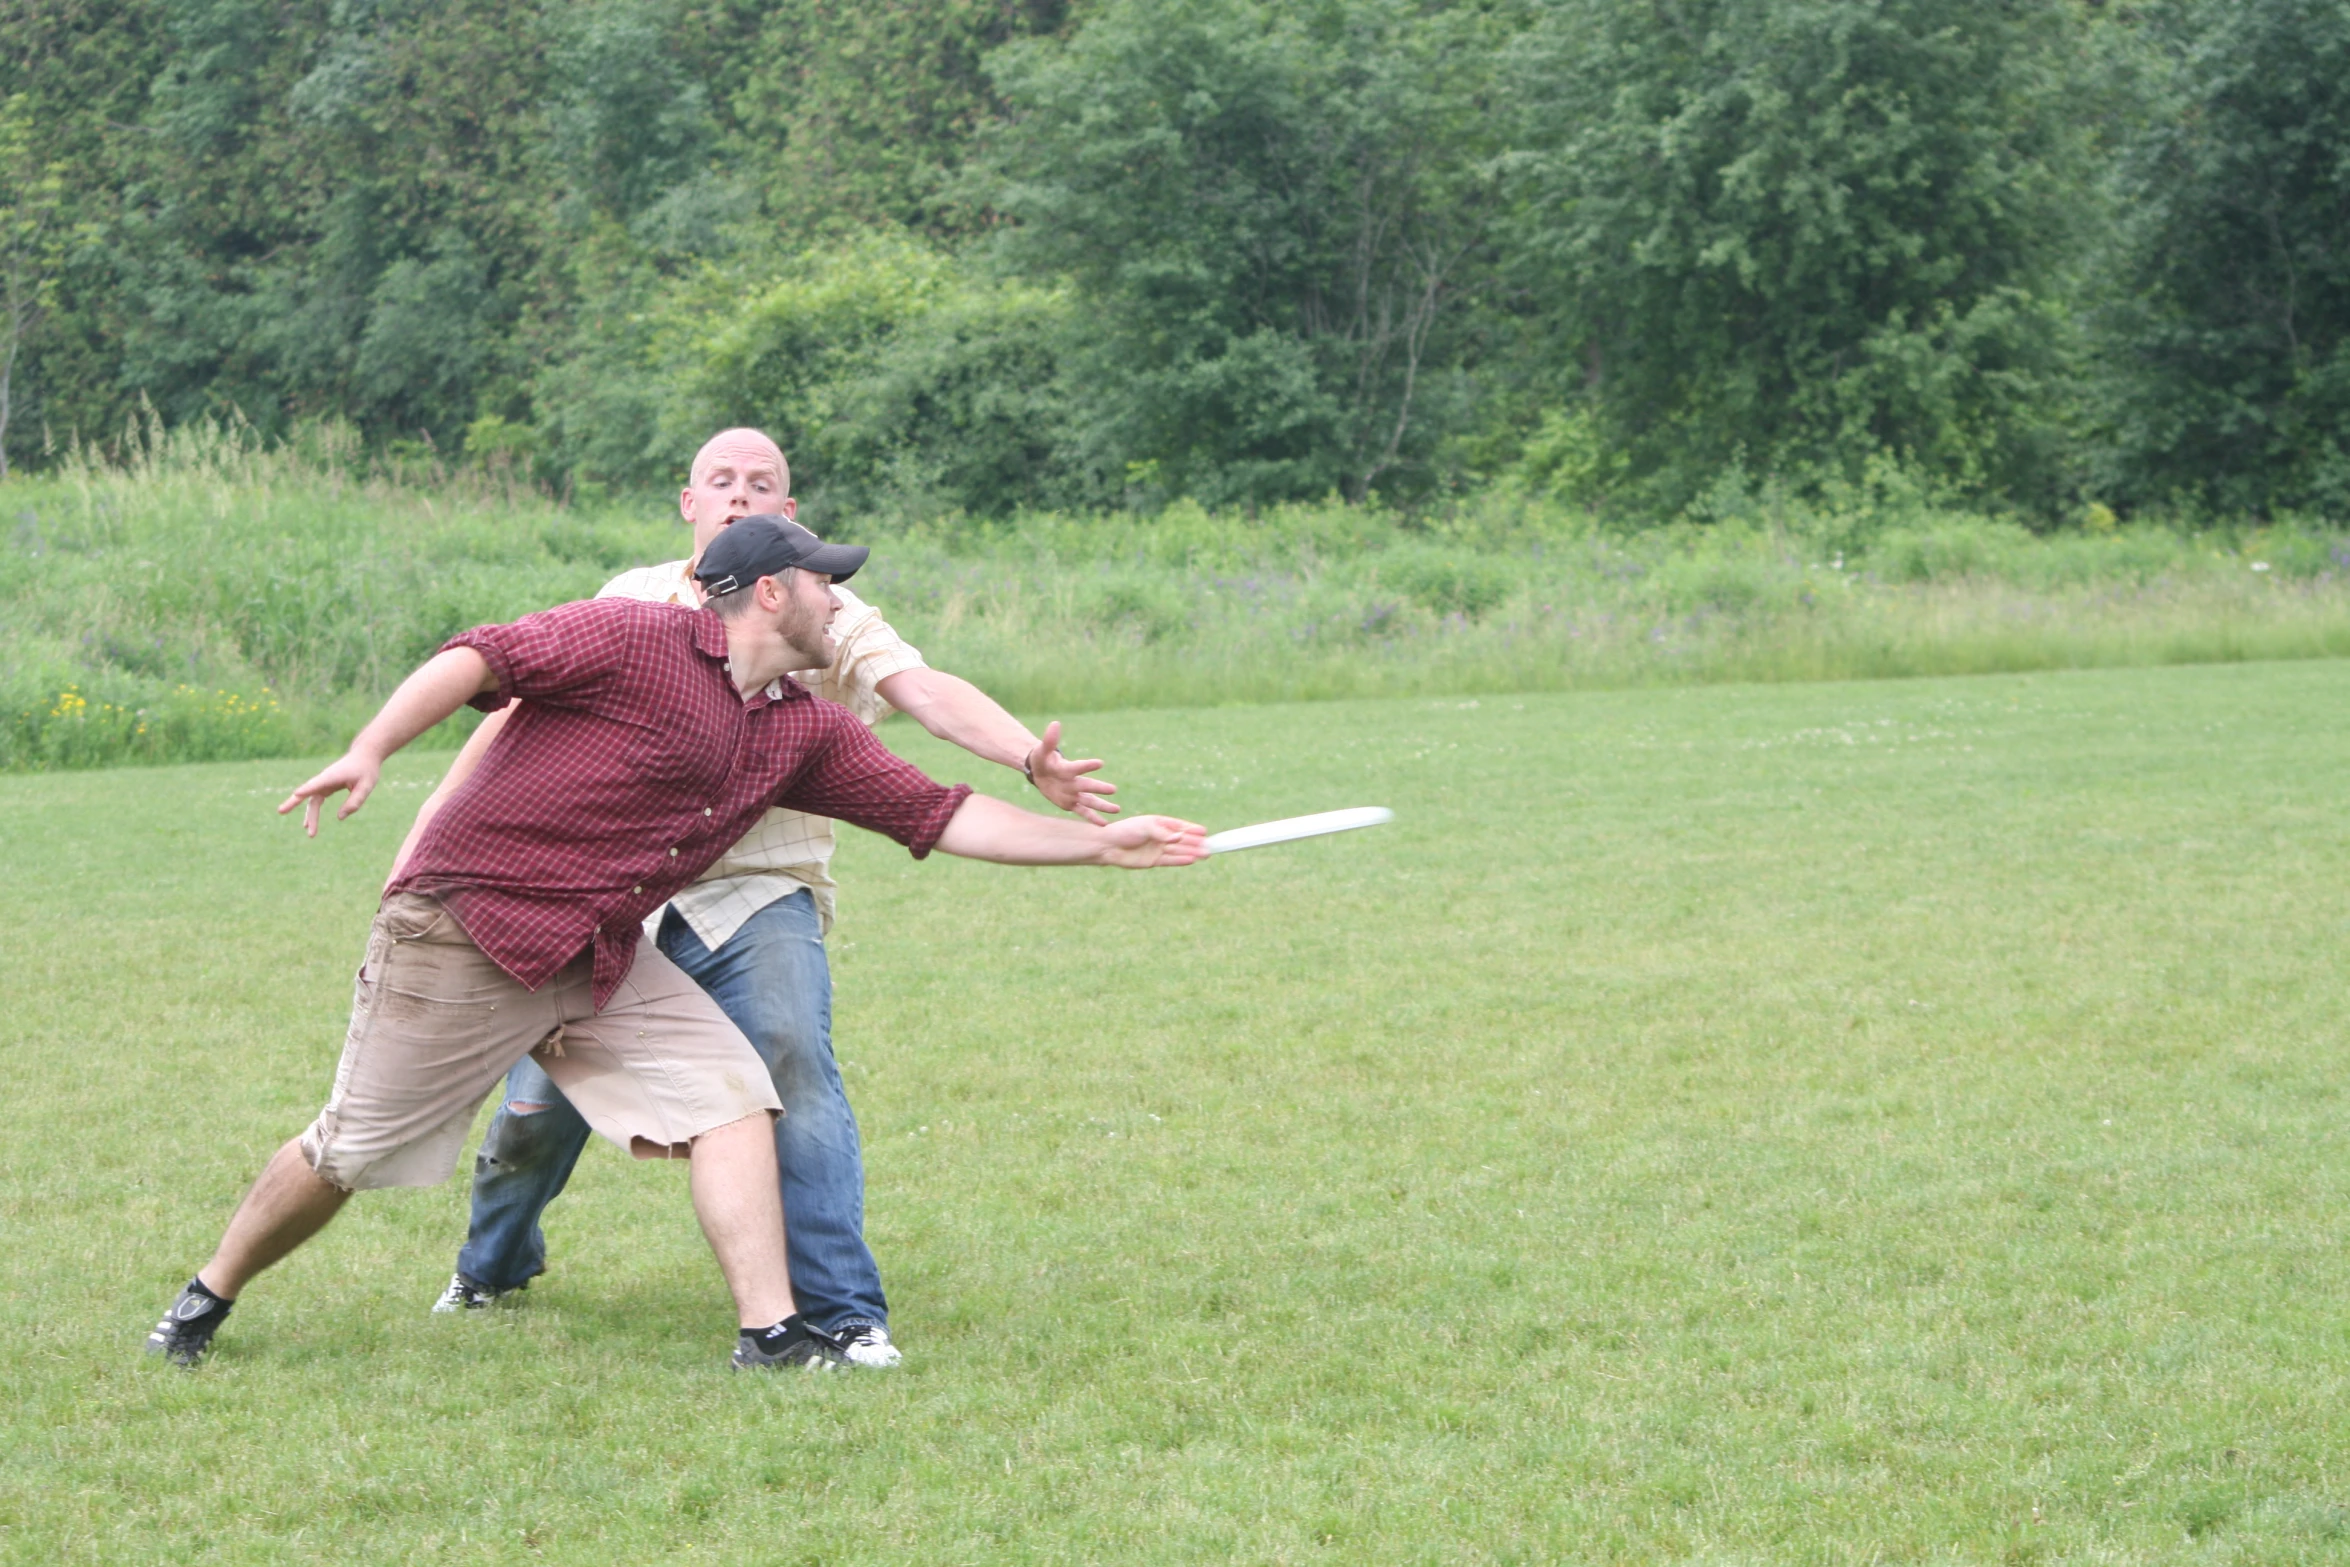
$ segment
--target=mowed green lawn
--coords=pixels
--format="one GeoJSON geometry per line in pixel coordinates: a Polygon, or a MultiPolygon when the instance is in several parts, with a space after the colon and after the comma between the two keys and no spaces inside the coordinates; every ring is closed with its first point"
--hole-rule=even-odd
{"type": "MultiPolygon", "coordinates": [[[[0,936],[6,1296],[0,1307],[0,1553],[12,1561],[1471,1562],[2339,1562],[2350,1558],[2350,1200],[2344,957],[2350,942],[2350,664],[2334,662],[1975,679],[1107,714],[1072,724],[1076,745],[1110,755],[1126,801],[1223,825],[1350,804],[1394,806],[1394,826],[1145,876],[926,863],[850,833],[835,946],[838,1050],[868,1137],[871,1224],[909,1361],[897,1374],[766,1380],[726,1372],[733,1320],[674,1167],[637,1165],[598,1143],[549,1222],[553,1270],[515,1311],[430,1317],[463,1229],[463,1186],[363,1197],[325,1237],[252,1288],[201,1372],[151,1365],[137,1347],[272,1146],[306,1122],[327,1089],[376,878],[441,757],[404,758],[363,815],[309,843],[269,808],[302,768],[285,762],[0,779],[0,848],[16,898],[0,936]]],[[[982,770],[896,725],[889,740],[949,778],[982,770]]]]}

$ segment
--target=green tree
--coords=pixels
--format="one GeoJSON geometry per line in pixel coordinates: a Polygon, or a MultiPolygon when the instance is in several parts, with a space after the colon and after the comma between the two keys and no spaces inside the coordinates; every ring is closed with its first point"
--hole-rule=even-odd
{"type": "Polygon", "coordinates": [[[136,401],[119,376],[121,330],[133,304],[120,286],[115,219],[125,178],[125,147],[146,137],[135,125],[148,108],[148,87],[169,48],[153,0],[0,0],[0,98],[21,99],[26,150],[33,165],[60,174],[67,243],[36,333],[23,340],[11,386],[10,462],[39,458],[45,436],[103,435],[121,427],[136,401]]]}
{"type": "MultiPolygon", "coordinates": [[[[26,421],[102,436],[146,399],[170,422],[240,409],[266,429],[321,413],[355,419],[375,440],[428,438],[445,451],[478,428],[506,452],[541,452],[551,471],[636,480],[671,465],[661,413],[677,400],[647,380],[653,326],[700,298],[706,268],[725,263],[753,296],[816,238],[908,223],[940,236],[991,221],[941,195],[998,104],[980,61],[997,43],[1064,25],[1063,0],[779,0],[0,0],[0,96],[25,95],[28,158],[61,169],[75,235],[40,332],[22,338],[7,455],[23,455],[26,421]]],[[[962,367],[938,384],[972,385],[973,366],[1049,363],[1050,352],[980,350],[1004,315],[983,303],[954,336],[962,367]]]]}
{"type": "MultiPolygon", "coordinates": [[[[146,8],[159,47],[140,102],[114,143],[116,194],[111,224],[114,378],[173,422],[236,407],[268,426],[286,406],[302,407],[271,334],[282,328],[286,343],[306,361],[333,354],[356,327],[302,319],[315,239],[309,221],[325,172],[304,153],[285,100],[327,21],[328,4],[238,0],[155,0],[146,8]]],[[[306,406],[332,407],[321,394],[306,406]]]]}
{"type": "Polygon", "coordinates": [[[1436,434],[1428,389],[1452,363],[1449,309],[1485,244],[1490,182],[1480,171],[1493,123],[1487,100],[1494,25],[1484,11],[1404,0],[1323,0],[1303,5],[1244,0],[1109,0],[1071,38],[1012,45],[991,60],[1012,115],[993,145],[991,200],[1010,221],[1002,252],[1019,273],[1075,289],[1077,335],[1067,358],[1080,440],[1109,484],[1130,475],[1146,490],[1226,501],[1425,487],[1436,434]]]}
{"type": "MultiPolygon", "coordinates": [[[[555,223],[524,332],[530,360],[526,383],[491,414],[536,425],[532,438],[550,475],[598,482],[667,479],[677,462],[659,418],[666,389],[655,384],[653,324],[682,303],[675,295],[706,292],[695,272],[742,249],[774,244],[772,228],[760,221],[756,188],[725,156],[723,119],[708,83],[740,76],[739,67],[711,70],[711,58],[724,52],[709,14],[660,0],[606,0],[574,8],[553,22],[546,153],[555,223]]],[[[745,17],[742,36],[752,36],[756,22],[745,17]]]]}
{"type": "Polygon", "coordinates": [[[901,226],[945,237],[986,221],[951,192],[981,130],[998,116],[1001,107],[983,64],[989,50],[1018,39],[1056,34],[1067,27],[1072,7],[1064,0],[762,0],[726,8],[731,35],[710,24],[697,56],[737,67],[722,74],[732,86],[722,105],[730,165],[756,186],[772,219],[799,236],[875,224],[901,226]]]}
{"type": "MultiPolygon", "coordinates": [[[[549,149],[559,188],[562,243],[547,258],[545,305],[530,327],[538,357],[529,393],[551,466],[581,477],[632,482],[667,476],[700,439],[682,433],[683,408],[753,407],[796,428],[796,398],[767,366],[721,395],[705,373],[712,359],[739,358],[741,331],[777,349],[811,322],[848,320],[795,289],[828,271],[834,245],[856,254],[863,235],[906,230],[945,237],[986,221],[946,192],[996,102],[979,62],[996,43],[1061,25],[1060,0],[895,0],[854,7],[823,0],[687,5],[661,0],[604,0],[578,9],[554,33],[549,149]],[[682,345],[675,326],[690,319],[711,335],[700,345],[682,345]]],[[[934,475],[926,492],[961,494],[968,463],[936,449],[921,460],[895,448],[854,475],[817,457],[812,435],[793,450],[800,468],[839,505],[891,491],[918,469],[934,475]]],[[[797,387],[822,366],[855,380],[901,321],[887,310],[885,331],[807,343],[807,363],[782,378],[797,387]]],[[[1026,343],[1016,352],[978,356],[999,368],[1050,360],[1050,351],[1026,343]]],[[[984,331],[973,327],[954,384],[967,385],[984,331]]],[[[847,427],[826,423],[824,441],[848,440],[847,427]]],[[[827,395],[846,408],[847,384],[827,395]]],[[[999,319],[985,303],[972,321],[999,319]]],[[[898,275],[886,261],[873,284],[898,275]]]]}
{"type": "Polygon", "coordinates": [[[2072,90],[2083,54],[2078,11],[2066,0],[1547,0],[1515,58],[1526,116],[1509,232],[1513,277],[1558,402],[1581,408],[1633,487],[1670,509],[1729,469],[1849,474],[1884,453],[1916,465],[1942,484],[2043,506],[2056,494],[2067,330],[2061,287],[2090,146],[2072,90]]]}
{"type": "Polygon", "coordinates": [[[15,377],[22,350],[46,313],[55,305],[66,250],[65,185],[63,165],[43,158],[33,133],[31,105],[22,93],[0,100],[0,479],[8,475],[7,441],[14,404],[15,377]]]}
{"type": "Polygon", "coordinates": [[[880,505],[917,516],[957,512],[996,518],[1024,508],[1077,507],[1094,498],[1065,441],[1071,421],[1059,355],[1069,336],[1069,300],[1064,292],[957,275],[923,312],[881,344],[870,366],[843,390],[840,437],[831,443],[832,468],[821,476],[820,500],[880,505]]]}
{"type": "Polygon", "coordinates": [[[2129,215],[2114,303],[2102,322],[2110,445],[2102,476],[2115,499],[2145,502],[2181,498],[2223,509],[2265,512],[2284,506],[2350,511],[2350,11],[2332,0],[2179,0],[2146,9],[2139,31],[2159,73],[2158,110],[2121,166],[2122,210],[2129,215]]]}
{"type": "Polygon", "coordinates": [[[791,458],[796,487],[812,521],[881,508],[903,513],[1000,515],[1019,507],[1071,500],[1058,441],[1064,423],[1053,349],[1065,333],[1065,300],[1057,294],[978,276],[943,251],[897,232],[876,231],[779,258],[755,251],[705,266],[661,291],[644,317],[632,382],[645,388],[633,449],[644,477],[673,472],[714,427],[751,423],[774,434],[791,458]]]}
{"type": "Polygon", "coordinates": [[[572,218],[599,217],[627,222],[691,184],[707,171],[718,129],[697,64],[679,46],[680,6],[664,0],[606,0],[576,7],[550,18],[549,106],[546,118],[549,154],[569,200],[581,209],[572,218]]]}
{"type": "Polygon", "coordinates": [[[380,437],[454,439],[499,375],[514,372],[516,325],[533,296],[547,215],[541,129],[545,53],[536,6],[505,0],[151,0],[152,26],[162,46],[139,109],[113,143],[118,192],[107,243],[118,307],[113,377],[175,420],[236,406],[266,427],[292,415],[341,413],[380,437]]]}

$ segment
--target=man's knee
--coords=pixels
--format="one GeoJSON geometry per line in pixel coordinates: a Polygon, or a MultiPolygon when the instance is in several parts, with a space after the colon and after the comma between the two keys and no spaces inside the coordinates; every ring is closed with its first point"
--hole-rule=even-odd
{"type": "Polygon", "coordinates": [[[573,1116],[555,1113],[569,1107],[558,1103],[516,1099],[507,1101],[487,1132],[477,1153],[477,1172],[498,1169],[516,1172],[535,1169],[562,1157],[573,1116]]]}
{"type": "Polygon", "coordinates": [[[797,1109],[804,1113],[816,1097],[831,1095],[834,1076],[830,1061],[805,1053],[779,1055],[771,1064],[770,1074],[776,1093],[788,1110],[797,1109]]]}
{"type": "Polygon", "coordinates": [[[820,1085],[832,1072],[829,994],[782,982],[779,976],[769,975],[767,984],[756,991],[726,996],[728,1017],[740,1028],[769,1069],[780,1091],[791,1085],[820,1085]]]}
{"type": "Polygon", "coordinates": [[[334,1135],[337,1129],[335,1118],[328,1112],[322,1115],[296,1139],[295,1145],[303,1163],[317,1180],[348,1197],[356,1190],[355,1178],[344,1175],[334,1160],[334,1135]]]}

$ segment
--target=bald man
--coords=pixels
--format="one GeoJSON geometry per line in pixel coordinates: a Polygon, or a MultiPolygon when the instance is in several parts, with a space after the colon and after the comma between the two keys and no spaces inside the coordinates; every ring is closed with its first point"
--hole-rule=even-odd
{"type": "MultiPolygon", "coordinates": [[[[775,1128],[792,1292],[809,1322],[841,1338],[852,1364],[878,1368],[899,1363],[878,1268],[863,1235],[863,1176],[859,1133],[830,1048],[830,974],[824,946],[834,907],[831,821],[777,807],[649,924],[659,949],[709,994],[766,1060],[785,1111],[775,1128]]],[[[832,627],[839,649],[832,665],[791,677],[872,725],[894,709],[977,756],[1022,772],[1051,803],[1101,826],[1115,788],[1091,776],[1101,762],[1063,758],[1056,723],[1039,738],[973,685],[931,668],[871,607],[845,588],[835,588],[842,606],[832,627]]],[[[535,1060],[525,1056],[508,1077],[504,1098],[477,1155],[468,1238],[435,1311],[478,1310],[523,1287],[546,1267],[540,1215],[564,1186],[591,1131],[535,1060]]],[[[788,466],[777,445],[761,431],[735,428],[712,437],[696,456],[678,505],[693,538],[688,558],[622,573],[598,595],[697,605],[703,601],[692,571],[713,539],[740,517],[768,514],[797,519],[788,466]]],[[[469,776],[512,709],[486,719],[423,808],[394,869],[395,877],[439,805],[469,776]]]]}

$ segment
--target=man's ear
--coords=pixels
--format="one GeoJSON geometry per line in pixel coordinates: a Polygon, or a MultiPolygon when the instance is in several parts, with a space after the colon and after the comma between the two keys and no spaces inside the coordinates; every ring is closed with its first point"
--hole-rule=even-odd
{"type": "Polygon", "coordinates": [[[781,503],[781,515],[788,521],[796,521],[796,497],[786,496],[781,503]]]}
{"type": "Polygon", "coordinates": [[[679,511],[681,520],[691,525],[694,520],[691,503],[692,491],[689,486],[679,492],[679,511]]]}

